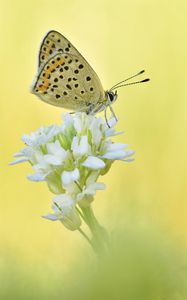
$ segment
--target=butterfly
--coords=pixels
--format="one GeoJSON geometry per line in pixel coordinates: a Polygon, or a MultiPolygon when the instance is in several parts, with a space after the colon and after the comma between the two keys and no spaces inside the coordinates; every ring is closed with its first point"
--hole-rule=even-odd
{"type": "Polygon", "coordinates": [[[44,37],[39,50],[38,69],[37,75],[32,88],[32,92],[42,100],[47,103],[74,111],[74,112],[78,111],[85,112],[88,114],[94,114],[103,110],[105,111],[105,115],[106,121],[106,108],[109,107],[113,115],[116,117],[112,108],[111,105],[117,98],[117,89],[123,86],[147,81],[150,79],[146,79],[139,81],[125,84],[125,81],[133,78],[138,75],[142,74],[144,70],[118,83],[108,90],[105,91],[96,73],[85,59],[80,53],[72,44],[70,41],[57,31],[51,30],[44,37]]]}

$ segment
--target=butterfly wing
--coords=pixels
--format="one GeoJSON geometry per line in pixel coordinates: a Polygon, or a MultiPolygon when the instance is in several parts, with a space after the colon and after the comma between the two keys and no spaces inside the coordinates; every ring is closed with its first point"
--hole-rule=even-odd
{"type": "Polygon", "coordinates": [[[31,91],[38,96],[44,101],[53,105],[75,110],[85,110],[90,105],[94,106],[99,102],[103,101],[105,97],[105,93],[98,77],[96,73],[84,58],[72,44],[62,35],[56,31],[50,31],[44,38],[41,45],[39,53],[39,68],[37,78],[31,91]]]}
{"type": "Polygon", "coordinates": [[[41,44],[39,52],[39,57],[38,61],[39,67],[44,63],[45,65],[46,61],[51,57],[49,56],[53,56],[55,52],[59,51],[68,53],[69,51],[71,54],[75,54],[78,52],[68,40],[58,32],[53,30],[52,30],[48,32],[44,38],[41,44]]]}
{"type": "Polygon", "coordinates": [[[62,107],[76,111],[89,111],[89,107],[93,107],[97,105],[97,103],[103,101],[104,97],[104,92],[102,87],[98,78],[92,70],[89,65],[81,55],[76,55],[68,53],[54,52],[54,55],[50,57],[48,61],[44,64],[42,66],[34,84],[32,90],[32,92],[38,96],[43,101],[53,105],[62,107]]]}

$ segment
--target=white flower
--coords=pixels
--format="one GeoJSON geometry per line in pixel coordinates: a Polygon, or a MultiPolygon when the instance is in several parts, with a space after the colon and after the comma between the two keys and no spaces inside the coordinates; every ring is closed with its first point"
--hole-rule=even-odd
{"type": "Polygon", "coordinates": [[[64,150],[61,146],[59,141],[57,140],[53,143],[47,143],[47,150],[48,154],[44,155],[44,158],[47,163],[53,165],[57,166],[62,164],[65,159],[67,156],[67,151],[64,150]]]}
{"type": "Polygon", "coordinates": [[[74,137],[72,141],[71,150],[73,151],[73,155],[76,156],[82,156],[88,153],[89,147],[88,141],[88,137],[84,135],[80,138],[80,142],[77,136],[74,137]]]}
{"type": "Polygon", "coordinates": [[[76,200],[80,207],[86,207],[90,205],[94,198],[93,196],[95,195],[97,190],[104,190],[105,188],[105,184],[103,183],[97,182],[97,180],[99,176],[99,171],[92,171],[92,172],[88,178],[87,179],[83,188],[81,192],[80,191],[77,193],[76,200]]]}
{"type": "Polygon", "coordinates": [[[59,129],[56,125],[52,125],[48,127],[45,127],[47,128],[42,127],[37,131],[29,135],[25,134],[23,135],[22,140],[25,144],[32,147],[39,146],[39,145],[47,143],[51,138],[58,133],[59,129]]]}
{"type": "Polygon", "coordinates": [[[12,164],[28,161],[32,166],[34,173],[28,176],[28,179],[35,181],[46,181],[51,192],[58,195],[54,200],[52,206],[54,213],[44,216],[51,220],[60,220],[69,230],[74,230],[80,227],[80,220],[77,208],[81,207],[85,207],[90,205],[97,190],[105,189],[105,184],[97,182],[98,177],[108,172],[113,162],[116,160],[130,161],[133,151],[128,149],[128,145],[121,143],[114,143],[111,138],[115,135],[120,134],[115,131],[116,120],[112,118],[108,121],[110,128],[102,118],[78,112],[73,115],[67,113],[63,115],[63,124],[59,126],[53,125],[45,128],[41,128],[37,131],[28,135],[24,135],[22,139],[27,146],[14,156],[17,158],[12,164]]]}
{"type": "Polygon", "coordinates": [[[57,196],[53,199],[53,203],[52,208],[54,212],[53,214],[49,214],[45,216],[42,216],[45,218],[53,221],[60,220],[66,228],[73,231],[79,228],[81,224],[81,220],[79,215],[77,211],[76,210],[74,202],[68,195],[62,194],[57,196]]]}
{"type": "Polygon", "coordinates": [[[78,180],[79,180],[80,176],[80,173],[77,167],[76,169],[75,169],[72,171],[66,171],[62,172],[61,178],[62,180],[62,184],[64,185],[68,185],[78,180]]]}
{"type": "Polygon", "coordinates": [[[85,207],[89,206],[89,204],[93,201],[93,197],[96,193],[97,190],[104,190],[106,186],[104,185],[106,184],[98,182],[94,182],[89,184],[83,189],[83,191],[81,193],[77,194],[77,198],[76,198],[78,203],[80,207],[85,207]]]}
{"type": "Polygon", "coordinates": [[[128,157],[134,154],[134,151],[130,150],[126,150],[126,149],[128,146],[127,144],[119,143],[108,143],[110,144],[106,145],[105,154],[101,156],[103,157],[101,158],[105,158],[111,160],[123,160],[128,157]]]}

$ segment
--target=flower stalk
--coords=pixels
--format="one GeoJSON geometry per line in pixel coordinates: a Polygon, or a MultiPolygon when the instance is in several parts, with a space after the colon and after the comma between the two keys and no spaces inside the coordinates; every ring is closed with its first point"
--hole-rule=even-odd
{"type": "Polygon", "coordinates": [[[91,240],[91,244],[93,249],[99,257],[100,256],[107,254],[109,245],[109,239],[108,234],[105,228],[101,226],[95,216],[91,205],[87,207],[82,209],[85,221],[90,230],[92,236],[91,240]]]}

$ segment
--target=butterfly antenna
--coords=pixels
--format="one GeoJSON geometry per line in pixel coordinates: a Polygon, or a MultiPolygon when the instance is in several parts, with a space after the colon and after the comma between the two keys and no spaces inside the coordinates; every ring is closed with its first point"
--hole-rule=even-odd
{"type": "Polygon", "coordinates": [[[140,75],[141,74],[145,72],[145,70],[143,70],[134,75],[116,84],[109,90],[112,90],[116,88],[116,87],[122,83],[127,81],[135,77],[140,75]]]}
{"type": "Polygon", "coordinates": [[[142,83],[146,82],[150,80],[151,79],[147,78],[143,80],[130,83],[122,84],[124,85],[119,85],[114,88],[111,89],[111,90],[120,88],[121,87],[125,86],[132,85],[140,83],[142,83]]]}

